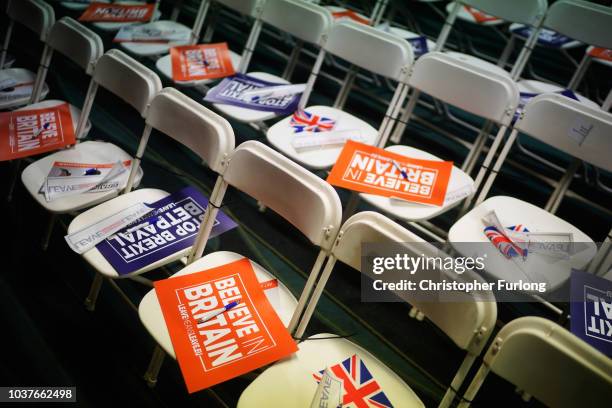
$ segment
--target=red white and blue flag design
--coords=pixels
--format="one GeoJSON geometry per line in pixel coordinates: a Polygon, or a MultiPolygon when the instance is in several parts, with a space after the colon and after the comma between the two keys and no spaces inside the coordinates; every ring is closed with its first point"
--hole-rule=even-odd
{"type": "Polygon", "coordinates": [[[290,126],[294,129],[294,133],[305,132],[303,131],[312,132],[319,132],[330,131],[334,128],[336,120],[324,117],[302,110],[296,110],[293,114],[290,120],[290,126]]]}
{"type": "MultiPolygon", "coordinates": [[[[334,375],[343,382],[343,396],[342,407],[359,408],[392,408],[393,406],[380,386],[370,372],[361,358],[355,354],[340,363],[328,368],[334,375]]],[[[316,381],[320,383],[325,369],[312,375],[316,381]]]]}
{"type": "MultiPolygon", "coordinates": [[[[524,258],[527,256],[527,248],[522,248],[516,244],[504,234],[495,226],[487,226],[484,230],[485,235],[502,254],[508,259],[520,256],[524,258]]],[[[527,228],[520,224],[508,227],[507,228],[508,230],[516,232],[530,232],[527,228]]]]}

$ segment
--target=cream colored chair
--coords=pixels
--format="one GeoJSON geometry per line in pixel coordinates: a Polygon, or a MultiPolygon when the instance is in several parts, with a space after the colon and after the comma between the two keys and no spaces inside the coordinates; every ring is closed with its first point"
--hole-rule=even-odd
{"type": "MultiPolygon", "coordinates": [[[[242,394],[238,404],[239,408],[266,406],[293,407],[309,407],[315,393],[316,385],[312,375],[355,354],[361,357],[393,405],[400,407],[423,407],[422,403],[414,392],[390,369],[368,351],[346,339],[334,338],[328,334],[320,334],[308,338],[299,344],[299,351],[292,356],[277,363],[263,372],[242,394]]],[[[448,407],[464,380],[470,368],[486,344],[495,324],[497,312],[495,300],[491,292],[482,292],[478,294],[454,293],[456,299],[445,301],[436,301],[420,298],[412,292],[406,290],[400,296],[415,308],[412,313],[420,318],[426,317],[467,354],[440,403],[440,407],[448,407]]],[[[362,266],[362,243],[393,243],[404,246],[409,256],[445,256],[445,254],[383,215],[373,212],[361,212],[348,219],[343,225],[339,232],[327,262],[311,298],[304,292],[300,298],[297,309],[289,327],[297,338],[302,337],[336,263],[340,261],[358,272],[362,266]]],[[[441,271],[440,279],[482,281],[475,273],[469,271],[457,276],[454,270],[441,271]]]]}
{"type": "MultiPolygon", "coordinates": [[[[548,406],[556,408],[597,407],[607,406],[612,399],[612,360],[555,323],[539,317],[522,317],[508,323],[499,331],[484,357],[484,361],[467,390],[463,401],[459,404],[459,408],[467,408],[476,396],[490,371],[513,384],[526,395],[531,396],[548,406]]],[[[498,395],[499,405],[504,405],[504,395],[498,395]]]]}
{"type": "MultiPolygon", "coordinates": [[[[227,187],[231,186],[245,193],[278,214],[303,234],[319,251],[308,280],[303,290],[303,294],[310,294],[340,226],[341,218],[341,207],[339,197],[333,188],[324,181],[272,149],[256,141],[247,141],[236,148],[223,163],[222,175],[215,189],[218,193],[216,207],[218,207],[227,187]]],[[[174,350],[155,291],[151,290],[143,299],[139,306],[139,315],[145,327],[159,345],[155,351],[145,378],[151,386],[155,385],[158,373],[165,353],[175,358],[174,350]]],[[[244,258],[244,256],[237,253],[226,251],[214,252],[200,258],[203,252],[207,235],[206,229],[202,228],[189,260],[189,265],[172,276],[179,276],[197,272],[244,258]]],[[[288,325],[296,307],[297,301],[289,289],[279,282],[277,300],[270,299],[275,310],[284,324],[288,325]]],[[[263,282],[276,277],[251,260],[252,265],[259,280],[263,282]]],[[[202,226],[215,217],[213,211],[207,211],[202,226]]]]}

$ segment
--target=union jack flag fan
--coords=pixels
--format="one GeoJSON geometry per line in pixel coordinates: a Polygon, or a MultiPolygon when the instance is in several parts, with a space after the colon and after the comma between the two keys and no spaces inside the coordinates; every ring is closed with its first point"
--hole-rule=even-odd
{"type": "MultiPolygon", "coordinates": [[[[527,248],[522,248],[516,244],[503,233],[498,230],[495,226],[489,226],[484,229],[484,232],[487,237],[500,252],[508,259],[520,256],[524,258],[527,256],[527,248]]],[[[521,224],[508,227],[505,229],[516,232],[529,232],[529,230],[521,224]]]]}
{"type": "MultiPolygon", "coordinates": [[[[355,354],[340,363],[330,367],[329,370],[339,379],[343,382],[344,389],[342,407],[359,408],[393,408],[391,403],[376,380],[375,380],[363,361],[359,356],[355,354]]],[[[316,381],[320,383],[325,369],[312,375],[316,381]]]]}
{"type": "Polygon", "coordinates": [[[314,132],[318,132],[329,131],[333,129],[335,125],[335,120],[330,118],[319,116],[304,110],[295,111],[290,120],[290,126],[294,129],[294,133],[305,132],[303,131],[314,132]]]}

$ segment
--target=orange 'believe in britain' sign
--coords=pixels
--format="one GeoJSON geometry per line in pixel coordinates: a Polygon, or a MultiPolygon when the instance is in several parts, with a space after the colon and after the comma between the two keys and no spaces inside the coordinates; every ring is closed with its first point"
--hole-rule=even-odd
{"type": "Polygon", "coordinates": [[[30,109],[0,113],[0,161],[17,159],[59,149],[75,143],[75,137],[70,109],[67,102],[53,107],[38,109],[30,109]]]}
{"type": "Polygon", "coordinates": [[[443,205],[453,163],[445,161],[435,161],[410,158],[375,147],[352,141],[347,141],[337,161],[327,179],[330,184],[365,193],[398,198],[414,202],[439,206],[443,205]]]}
{"type": "Polygon", "coordinates": [[[171,48],[172,72],[173,79],[176,81],[188,81],[220,78],[232,75],[235,73],[231,60],[229,51],[226,43],[216,43],[214,44],[190,45],[171,48]]]}
{"type": "Polygon", "coordinates": [[[79,21],[98,22],[149,22],[154,12],[155,4],[145,4],[147,3],[132,5],[112,4],[93,2],[89,6],[78,19],[79,21]]]}
{"type": "Polygon", "coordinates": [[[612,61],[612,49],[610,49],[594,47],[589,51],[589,55],[593,57],[594,58],[603,59],[608,61],[612,61]]]}
{"type": "Polygon", "coordinates": [[[178,361],[189,392],[193,393],[271,363],[297,351],[297,346],[267,299],[247,258],[201,272],[154,282],[156,292],[178,361]],[[239,303],[225,311],[223,307],[234,303],[239,303]]]}

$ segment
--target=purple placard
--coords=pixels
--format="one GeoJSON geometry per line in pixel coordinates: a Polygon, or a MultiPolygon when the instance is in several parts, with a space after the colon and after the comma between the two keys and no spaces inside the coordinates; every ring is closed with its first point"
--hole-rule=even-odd
{"type": "MultiPolygon", "coordinates": [[[[541,45],[558,48],[574,40],[568,37],[549,29],[542,29],[539,34],[537,42],[541,45]]],[[[530,26],[522,26],[512,31],[512,33],[520,37],[525,39],[529,37],[532,33],[534,28],[530,26]]]]}
{"type": "Polygon", "coordinates": [[[278,86],[287,84],[264,81],[250,76],[238,73],[233,76],[224,78],[218,85],[210,89],[204,99],[208,102],[226,104],[255,110],[273,112],[279,115],[285,116],[293,113],[297,108],[301,94],[288,95],[280,98],[268,98],[250,102],[241,98],[244,92],[265,87],[278,86]]]}
{"type": "Polygon", "coordinates": [[[417,36],[419,37],[409,38],[406,40],[411,44],[412,50],[413,48],[414,57],[417,58],[421,56],[429,51],[426,37],[424,36],[417,36]]]}
{"type": "Polygon", "coordinates": [[[571,330],[573,334],[579,337],[608,356],[612,356],[612,281],[582,271],[572,270],[571,277],[571,330]]]}
{"type": "MultiPolygon", "coordinates": [[[[534,93],[520,92],[520,100],[516,111],[515,112],[512,122],[514,125],[514,123],[522,112],[527,103],[532,99],[541,93],[534,93]]],[[[554,92],[572,99],[579,101],[579,100],[575,93],[569,89],[565,89],[565,90],[554,92]]]]}
{"type": "MultiPolygon", "coordinates": [[[[105,240],[99,243],[96,247],[121,276],[139,269],[191,246],[194,242],[199,229],[198,227],[203,217],[209,201],[196,188],[189,186],[154,203],[146,205],[154,209],[148,218],[132,224],[105,240]],[[156,221],[148,225],[142,226],[147,220],[156,219],[156,221]]],[[[216,236],[237,226],[227,215],[219,210],[210,237],[216,236]]]]}

